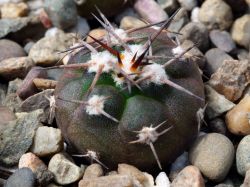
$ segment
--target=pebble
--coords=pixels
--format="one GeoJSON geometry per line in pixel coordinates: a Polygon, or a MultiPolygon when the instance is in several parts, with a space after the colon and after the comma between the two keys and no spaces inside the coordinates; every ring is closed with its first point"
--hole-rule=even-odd
{"type": "Polygon", "coordinates": [[[26,44],[25,43],[24,49],[27,54],[28,54],[30,50],[35,43],[36,42],[31,41],[29,42],[26,44]]]}
{"type": "Polygon", "coordinates": [[[22,155],[29,149],[32,144],[33,139],[34,135],[34,131],[40,126],[41,126],[40,120],[43,116],[43,111],[41,110],[35,110],[35,111],[28,113],[20,113],[15,115],[17,115],[17,119],[13,121],[11,121],[3,128],[1,132],[0,157],[0,163],[7,166],[12,166],[18,163],[19,160],[22,155]]]}
{"type": "Polygon", "coordinates": [[[47,37],[56,37],[58,35],[63,35],[64,33],[64,31],[56,27],[52,27],[50,28],[45,32],[44,36],[47,37]]]}
{"type": "Polygon", "coordinates": [[[65,185],[73,183],[77,181],[83,176],[84,170],[86,168],[82,167],[79,167],[69,160],[64,154],[60,153],[58,153],[53,156],[49,162],[48,169],[53,173],[55,178],[55,182],[61,185],[65,185]]]}
{"type": "Polygon", "coordinates": [[[34,174],[35,174],[38,181],[40,185],[45,186],[53,179],[53,175],[50,171],[49,172],[47,167],[43,162],[43,161],[38,158],[35,154],[29,152],[30,153],[23,154],[19,161],[18,167],[21,168],[27,168],[31,169],[34,174]]]}
{"type": "Polygon", "coordinates": [[[231,30],[232,37],[235,42],[239,45],[245,47],[247,49],[249,49],[250,41],[250,37],[248,33],[250,32],[250,14],[247,14],[235,20],[231,30]]]}
{"type": "Polygon", "coordinates": [[[145,20],[150,23],[154,23],[166,20],[168,17],[167,13],[162,9],[158,3],[153,0],[137,0],[134,5],[134,8],[139,15],[145,20]]]}
{"type": "Polygon", "coordinates": [[[199,18],[199,14],[200,8],[198,7],[197,7],[193,8],[193,10],[191,12],[191,21],[194,22],[200,22],[199,18]]]}
{"type": "Polygon", "coordinates": [[[133,187],[134,185],[133,180],[130,176],[126,175],[122,175],[118,174],[116,175],[112,175],[100,177],[92,179],[86,180],[80,180],[78,187],[93,187],[97,186],[102,187],[133,187]]]}
{"type": "Polygon", "coordinates": [[[217,117],[233,108],[235,105],[235,104],[225,98],[225,96],[220,94],[217,92],[210,86],[206,84],[205,87],[206,95],[207,107],[205,111],[207,116],[209,119],[213,119],[213,118],[217,117]]]}
{"type": "Polygon", "coordinates": [[[227,31],[213,30],[209,33],[209,35],[210,39],[215,46],[220,49],[228,53],[229,53],[236,49],[236,45],[232,39],[231,35],[227,31]]]}
{"type": "Polygon", "coordinates": [[[169,177],[171,180],[172,181],[174,180],[180,171],[184,168],[189,165],[188,153],[186,152],[185,152],[177,158],[171,165],[170,170],[169,177]]]}
{"type": "Polygon", "coordinates": [[[59,34],[52,37],[45,37],[41,39],[33,45],[29,53],[29,57],[32,58],[36,65],[45,66],[49,66],[53,65],[59,61],[64,55],[65,54],[58,54],[58,51],[62,51],[68,48],[72,45],[73,41],[73,35],[71,34],[67,34],[61,33],[63,34],[59,34]]]}
{"type": "MultiPolygon", "coordinates": [[[[192,60],[198,65],[200,69],[203,69],[206,63],[206,60],[204,54],[200,51],[198,47],[193,47],[187,54],[191,56],[192,60]]],[[[194,45],[194,43],[193,42],[189,40],[185,40],[181,45],[182,48],[185,49],[186,49],[194,45]]]]}
{"type": "Polygon", "coordinates": [[[144,22],[139,19],[135,17],[130,16],[127,16],[123,17],[123,18],[120,23],[120,28],[126,30],[134,28],[137,28],[142,27],[146,25],[144,22]]]}
{"type": "Polygon", "coordinates": [[[23,82],[20,87],[19,87],[17,91],[17,95],[23,100],[24,100],[30,96],[33,95],[38,92],[38,90],[33,82],[34,78],[46,78],[47,76],[47,72],[43,69],[39,67],[33,67],[29,72],[25,78],[23,82]]]}
{"type": "Polygon", "coordinates": [[[205,71],[206,75],[210,76],[217,71],[219,67],[221,67],[225,59],[226,60],[233,60],[233,58],[225,52],[222,50],[218,48],[211,48],[213,49],[209,49],[205,54],[205,57],[207,62],[205,67],[205,71]]]}
{"type": "Polygon", "coordinates": [[[5,59],[16,57],[21,57],[26,56],[26,54],[23,48],[17,43],[13,41],[6,39],[1,39],[0,42],[0,52],[1,50],[0,57],[0,62],[5,59]]]}
{"type": "Polygon", "coordinates": [[[231,7],[222,0],[208,0],[204,1],[200,9],[199,16],[199,20],[206,25],[209,30],[216,29],[224,30],[228,29],[231,25],[233,20],[233,16],[232,12],[231,7]]]}
{"type": "Polygon", "coordinates": [[[245,60],[249,58],[250,56],[249,57],[249,52],[245,49],[241,49],[243,48],[239,49],[236,49],[236,54],[238,59],[241,60],[245,60]]]}
{"type": "Polygon", "coordinates": [[[169,179],[166,174],[165,172],[160,172],[156,178],[155,181],[156,184],[155,187],[170,187],[170,183],[169,179]]]}
{"type": "Polygon", "coordinates": [[[77,22],[77,10],[74,1],[70,0],[45,0],[44,3],[45,10],[48,14],[54,26],[59,27],[57,28],[65,29],[74,26],[77,22]]]}
{"type": "Polygon", "coordinates": [[[190,11],[195,7],[198,5],[198,1],[196,0],[178,0],[178,1],[181,6],[182,7],[189,11],[190,11]]]}
{"type": "Polygon", "coordinates": [[[11,111],[8,107],[4,106],[1,106],[0,104],[0,120],[1,118],[0,125],[0,132],[2,128],[5,128],[5,126],[7,123],[16,119],[16,117],[12,110],[11,111]]]}
{"type": "Polygon", "coordinates": [[[236,135],[249,135],[250,133],[250,125],[249,121],[248,114],[250,114],[250,95],[246,95],[235,107],[226,114],[226,118],[225,118],[228,130],[232,133],[236,135]]]}
{"type": "Polygon", "coordinates": [[[184,25],[185,25],[189,22],[189,18],[188,13],[185,9],[180,9],[178,13],[175,17],[173,21],[171,23],[168,29],[171,31],[175,32],[179,32],[184,25]]]}
{"type": "Polygon", "coordinates": [[[6,80],[12,80],[16,78],[24,78],[33,66],[35,65],[32,59],[28,57],[17,57],[13,58],[9,58],[4,60],[0,62],[0,77],[4,78],[6,80]]]}
{"type": "Polygon", "coordinates": [[[55,89],[57,82],[58,81],[47,79],[39,78],[35,78],[33,81],[33,82],[39,91],[40,90],[51,89],[55,89]]]}
{"type": "Polygon", "coordinates": [[[240,175],[245,176],[246,172],[250,169],[250,151],[249,153],[250,147],[250,135],[247,135],[241,140],[237,148],[236,155],[236,162],[237,170],[240,175]]]}
{"type": "Polygon", "coordinates": [[[103,176],[104,173],[101,165],[99,164],[93,163],[95,164],[92,164],[86,167],[86,168],[84,172],[83,180],[85,179],[96,178],[103,176]]]}
{"type": "Polygon", "coordinates": [[[62,130],[51,127],[43,126],[37,129],[34,137],[32,147],[31,145],[30,151],[40,157],[50,156],[63,150],[63,138],[61,132],[61,131],[62,130]]]}
{"type": "Polygon", "coordinates": [[[232,143],[228,138],[223,135],[216,133],[210,133],[199,137],[198,138],[192,146],[189,152],[189,155],[190,161],[194,166],[198,167],[202,174],[210,180],[218,182],[223,180],[225,178],[229,171],[232,165],[234,158],[234,147],[232,143]]]}
{"type": "Polygon", "coordinates": [[[190,40],[195,43],[197,43],[197,47],[202,51],[206,51],[208,49],[209,45],[209,35],[208,31],[206,27],[203,23],[191,22],[187,24],[180,30],[181,35],[179,37],[180,42],[182,42],[185,40],[190,40]]]}
{"type": "Polygon", "coordinates": [[[22,2],[20,3],[7,3],[2,5],[0,9],[1,13],[1,18],[13,18],[24,17],[28,15],[29,8],[27,4],[22,2]]]}
{"type": "Polygon", "coordinates": [[[6,96],[7,89],[7,85],[5,84],[0,83],[0,105],[3,105],[3,101],[5,100],[6,96]]]}
{"type": "Polygon", "coordinates": [[[82,17],[78,16],[77,18],[77,22],[75,26],[67,30],[67,32],[76,33],[81,36],[85,36],[90,31],[90,27],[86,19],[82,17]]]}
{"type": "Polygon", "coordinates": [[[140,171],[140,170],[135,167],[131,165],[125,164],[118,164],[118,174],[123,175],[127,175],[134,179],[134,181],[137,181],[142,185],[147,182],[147,178],[145,177],[144,173],[140,171]]]}
{"type": "Polygon", "coordinates": [[[250,82],[250,64],[247,59],[243,61],[233,60],[225,60],[222,65],[211,77],[211,78],[208,83],[211,86],[219,93],[225,96],[228,100],[232,101],[236,101],[237,100],[241,97],[243,92],[247,86],[250,82]]]}
{"type": "MultiPolygon", "coordinates": [[[[94,29],[89,32],[89,35],[97,39],[99,39],[103,37],[107,34],[106,30],[101,28],[96,28],[98,29],[94,29]]],[[[86,42],[91,43],[89,42],[93,42],[93,39],[88,36],[86,40],[86,42]]]]}
{"type": "Polygon", "coordinates": [[[250,185],[250,170],[249,168],[246,172],[244,181],[242,185],[242,187],[249,187],[250,185]]]}
{"type": "Polygon", "coordinates": [[[178,5],[177,0],[159,0],[157,1],[158,3],[167,13],[169,15],[173,14],[178,8],[178,5]]]}
{"type": "Polygon", "coordinates": [[[188,166],[181,170],[181,171],[173,181],[171,184],[171,187],[189,187],[187,186],[194,187],[205,187],[205,184],[202,176],[199,170],[196,166],[188,166]]]}
{"type": "Polygon", "coordinates": [[[128,7],[126,8],[119,13],[115,16],[115,22],[118,24],[120,24],[121,21],[124,17],[129,16],[139,18],[139,16],[132,7],[128,7]]]}
{"type": "Polygon", "coordinates": [[[227,128],[224,120],[220,118],[216,117],[218,118],[212,119],[214,120],[209,121],[208,125],[212,132],[219,133],[225,135],[227,135],[227,128]]]}
{"type": "Polygon", "coordinates": [[[28,168],[23,168],[16,170],[15,173],[10,176],[6,182],[4,186],[5,187],[35,187],[36,183],[36,178],[33,172],[28,168]]]}
{"type": "Polygon", "coordinates": [[[2,104],[5,106],[9,107],[13,112],[18,112],[20,109],[20,105],[21,101],[19,97],[18,97],[16,93],[17,89],[21,86],[22,82],[22,80],[17,78],[17,79],[14,80],[9,82],[8,86],[7,95],[6,93],[6,98],[4,99],[2,104]]]}
{"type": "Polygon", "coordinates": [[[54,93],[54,89],[48,89],[33,95],[29,97],[21,103],[20,107],[22,111],[27,112],[29,112],[38,109],[43,109],[44,113],[46,117],[46,120],[41,122],[44,122],[42,123],[52,124],[53,120],[55,118],[51,119],[52,121],[50,121],[49,116],[50,118],[50,103],[48,99],[46,98],[50,98],[54,93]]]}

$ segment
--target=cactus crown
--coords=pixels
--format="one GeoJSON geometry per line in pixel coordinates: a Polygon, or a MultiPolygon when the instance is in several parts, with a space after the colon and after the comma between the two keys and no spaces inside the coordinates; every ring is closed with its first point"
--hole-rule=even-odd
{"type": "MultiPolygon", "coordinates": [[[[142,28],[126,30],[114,28],[111,24],[98,8],[97,9],[102,19],[101,21],[97,16],[93,15],[107,31],[106,36],[100,39],[96,39],[94,36],[88,35],[94,42],[89,43],[82,41],[76,44],[66,51],[64,65],[56,66],[51,68],[76,68],[85,69],[87,73],[94,73],[95,75],[93,80],[87,92],[85,101],[67,100],[63,98],[56,98],[68,102],[78,103],[85,106],[86,113],[91,116],[99,115],[103,115],[113,121],[120,122],[104,110],[105,102],[109,97],[101,95],[94,95],[88,97],[91,92],[97,83],[100,77],[104,73],[111,74],[114,82],[121,91],[128,89],[130,94],[133,86],[142,91],[141,85],[146,86],[151,84],[160,85],[166,84],[175,88],[198,99],[203,100],[203,99],[175,83],[170,80],[168,75],[165,70],[167,66],[182,58],[185,58],[186,53],[193,48],[185,49],[181,48],[180,45],[166,35],[165,39],[172,48],[172,58],[164,64],[159,64],[154,62],[154,59],[165,59],[170,57],[160,56],[153,56],[152,48],[152,44],[157,37],[163,32],[170,32],[167,29],[176,14],[180,10],[178,10],[166,21],[159,23],[161,27],[155,26],[156,24],[148,25],[142,28]],[[81,50],[86,48],[90,56],[89,60],[83,63],[75,64],[67,64],[68,59],[69,59],[81,50]],[[153,34],[140,37],[129,37],[129,33],[137,31],[145,28],[150,28],[154,30],[153,34]]],[[[165,122],[155,127],[144,127],[139,131],[137,131],[138,140],[133,141],[129,143],[140,143],[149,145],[154,155],[160,169],[161,165],[155,150],[153,143],[157,141],[158,137],[170,130],[168,128],[161,132],[157,132],[158,127],[164,124],[165,122]]]]}

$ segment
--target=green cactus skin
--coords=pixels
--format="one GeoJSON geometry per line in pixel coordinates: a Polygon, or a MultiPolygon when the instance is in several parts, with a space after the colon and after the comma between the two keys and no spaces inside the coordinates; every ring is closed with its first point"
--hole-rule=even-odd
{"type": "MultiPolygon", "coordinates": [[[[95,95],[111,96],[105,103],[104,110],[114,117],[119,120],[119,124],[113,121],[104,116],[92,116],[87,114],[83,105],[78,104],[57,99],[56,104],[56,121],[68,143],[79,153],[86,154],[87,149],[98,153],[101,161],[111,169],[116,168],[118,163],[126,163],[134,165],[139,168],[145,170],[152,170],[157,164],[149,146],[145,144],[130,144],[131,141],[137,140],[136,134],[132,131],[139,131],[144,127],[152,124],[155,126],[166,120],[166,124],[162,125],[156,132],[160,132],[173,125],[173,128],[158,138],[154,145],[159,158],[163,166],[172,162],[187,148],[197,135],[199,129],[196,116],[196,112],[204,106],[204,102],[187,94],[167,85],[156,85],[152,83],[148,86],[141,84],[142,92],[134,87],[130,95],[127,90],[121,91],[121,88],[117,87],[112,79],[111,75],[103,73],[99,79],[95,87],[88,97],[95,95]]],[[[66,69],[64,72],[55,90],[55,95],[60,98],[85,101],[87,99],[86,92],[93,80],[95,73],[89,73],[85,70],[78,70],[66,69]]],[[[166,67],[166,72],[172,81],[185,88],[200,97],[204,98],[204,92],[203,83],[197,65],[190,60],[180,60],[166,67]]],[[[152,47],[154,55],[171,55],[171,49],[166,44],[164,33],[162,33],[154,42],[152,47]]],[[[74,55],[69,62],[69,64],[86,62],[89,57],[81,52],[74,55]]],[[[139,34],[152,34],[152,29],[145,29],[132,34],[134,36],[139,34]]],[[[155,63],[164,64],[165,60],[159,60],[155,63]]]]}

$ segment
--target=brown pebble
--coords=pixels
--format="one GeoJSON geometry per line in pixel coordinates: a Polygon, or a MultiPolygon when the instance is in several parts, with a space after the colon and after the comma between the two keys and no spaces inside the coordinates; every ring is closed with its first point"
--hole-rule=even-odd
{"type": "Polygon", "coordinates": [[[34,80],[33,78],[33,83],[34,83],[38,90],[53,89],[56,87],[57,81],[48,79],[39,78],[35,78],[34,80]]]}

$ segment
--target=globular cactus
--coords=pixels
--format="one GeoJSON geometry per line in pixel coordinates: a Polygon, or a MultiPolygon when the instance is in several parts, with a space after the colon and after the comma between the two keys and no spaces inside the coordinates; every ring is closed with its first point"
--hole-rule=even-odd
{"type": "Polygon", "coordinates": [[[97,39],[92,36],[93,42],[89,43],[82,41],[66,51],[67,64],[52,68],[65,68],[64,72],[55,90],[56,104],[56,120],[67,142],[74,148],[76,152],[99,162],[100,161],[110,168],[116,167],[118,163],[128,163],[147,170],[158,164],[160,168],[171,162],[184,151],[196,136],[199,130],[199,125],[197,121],[197,113],[204,105],[204,99],[203,84],[198,67],[187,54],[188,49],[183,49],[173,40],[169,36],[168,27],[174,16],[157,26],[148,25],[143,28],[124,31],[113,27],[99,10],[101,18],[95,17],[107,29],[107,35],[101,39],[97,39]]]}

